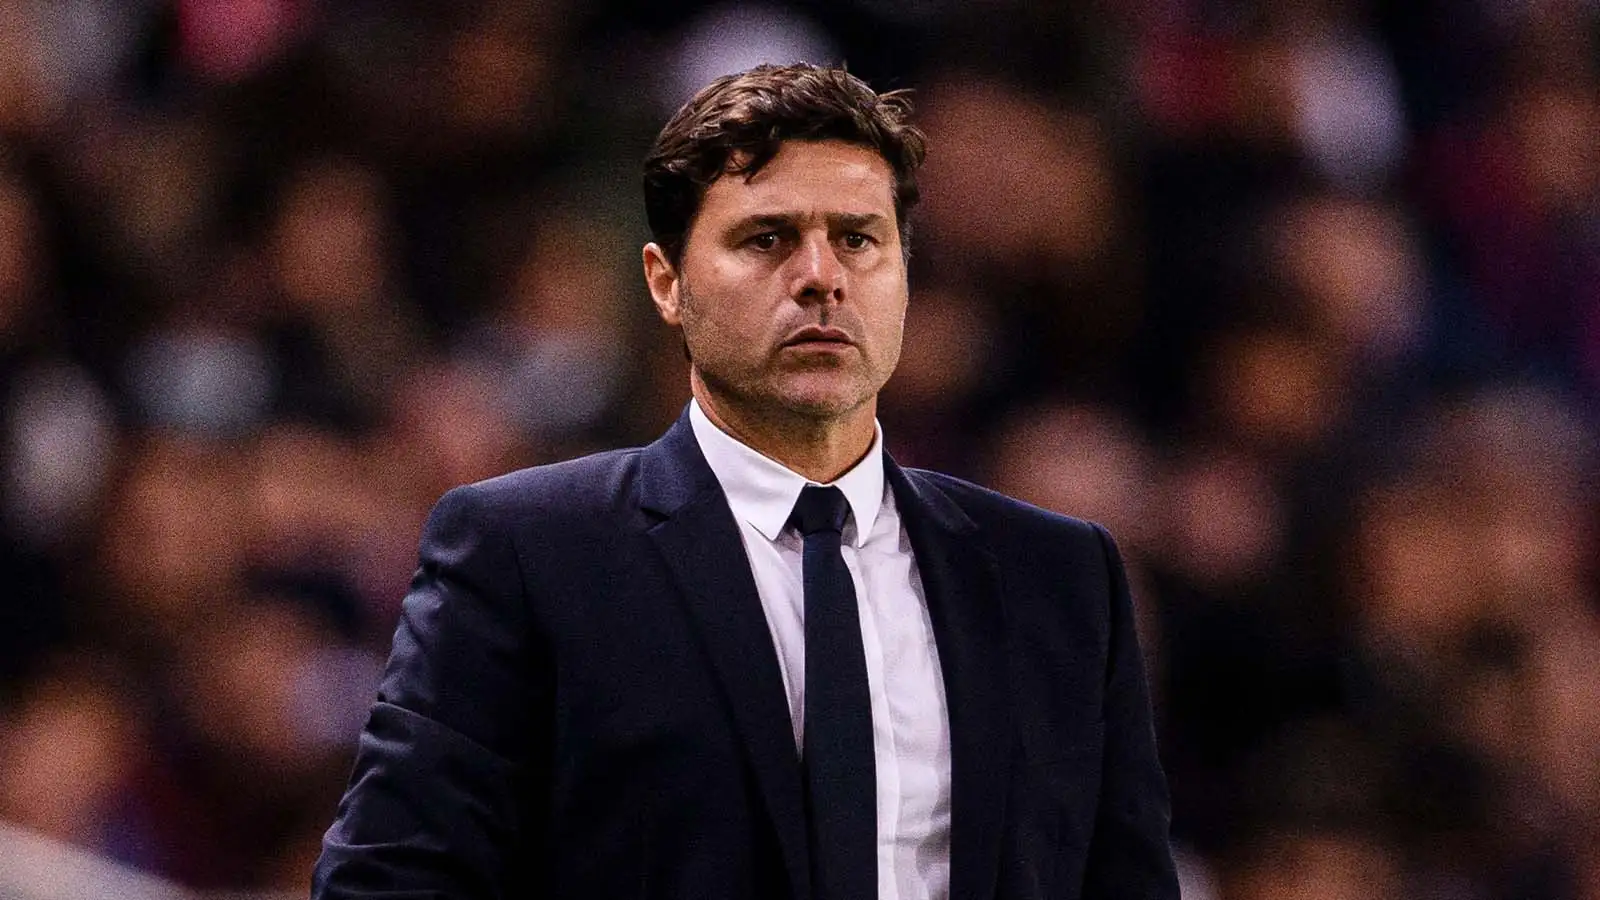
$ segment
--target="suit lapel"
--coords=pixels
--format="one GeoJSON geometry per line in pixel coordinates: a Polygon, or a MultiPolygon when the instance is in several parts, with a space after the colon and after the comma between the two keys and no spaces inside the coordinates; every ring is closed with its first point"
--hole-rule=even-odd
{"type": "Polygon", "coordinates": [[[977,525],[921,473],[903,470],[886,456],[887,475],[916,558],[935,635],[948,706],[952,747],[951,900],[990,900],[996,885],[1012,748],[1004,624],[1000,600],[998,568],[994,558],[972,537],[977,525]]]}
{"type": "Polygon", "coordinates": [[[794,898],[804,900],[810,897],[802,786],[790,715],[774,645],[737,526],[724,495],[697,445],[686,412],[662,439],[643,450],[640,506],[665,518],[647,531],[666,560],[725,692],[778,837],[794,898]]]}

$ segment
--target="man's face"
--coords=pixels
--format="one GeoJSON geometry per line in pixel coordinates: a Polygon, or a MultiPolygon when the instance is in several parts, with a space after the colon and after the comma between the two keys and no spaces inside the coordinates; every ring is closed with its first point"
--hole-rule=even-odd
{"type": "Polygon", "coordinates": [[[663,320],[682,327],[694,368],[714,398],[758,414],[790,414],[812,419],[835,419],[871,403],[899,360],[907,293],[906,271],[893,200],[893,174],[887,162],[872,149],[841,141],[790,142],[750,181],[739,175],[721,177],[707,189],[675,270],[652,244],[645,249],[647,279],[663,320]]]}

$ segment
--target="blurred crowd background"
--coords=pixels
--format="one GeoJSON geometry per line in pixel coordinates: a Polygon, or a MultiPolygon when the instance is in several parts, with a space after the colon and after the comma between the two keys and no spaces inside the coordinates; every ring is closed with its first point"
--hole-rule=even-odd
{"type": "Polygon", "coordinates": [[[1187,895],[1192,900],[1600,900],[1600,489],[1600,5],[1592,0],[859,0],[781,5],[546,0],[0,0],[0,858],[43,846],[193,890],[301,894],[344,781],[431,504],[446,488],[513,468],[653,439],[688,400],[681,346],[655,318],[640,276],[642,155],[669,113],[709,78],[763,61],[842,61],[880,90],[913,86],[931,145],[915,227],[906,357],[881,403],[888,448],[901,463],[938,468],[1111,527],[1129,558],[1141,615],[1187,895]]]}

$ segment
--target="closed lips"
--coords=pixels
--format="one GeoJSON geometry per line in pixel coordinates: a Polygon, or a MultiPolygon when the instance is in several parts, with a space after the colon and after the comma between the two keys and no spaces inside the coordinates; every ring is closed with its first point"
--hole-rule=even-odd
{"type": "Polygon", "coordinates": [[[790,345],[809,342],[825,342],[849,344],[853,343],[847,333],[840,329],[830,328],[808,327],[798,332],[784,343],[790,345]]]}

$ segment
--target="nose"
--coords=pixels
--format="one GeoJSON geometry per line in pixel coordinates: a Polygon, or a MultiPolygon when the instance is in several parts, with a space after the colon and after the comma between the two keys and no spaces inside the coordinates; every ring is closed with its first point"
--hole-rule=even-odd
{"type": "Polygon", "coordinates": [[[790,259],[792,270],[792,296],[803,305],[815,303],[836,304],[844,300],[845,269],[832,243],[825,234],[813,234],[804,238],[790,259]]]}

